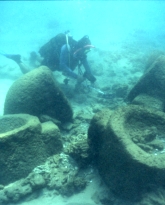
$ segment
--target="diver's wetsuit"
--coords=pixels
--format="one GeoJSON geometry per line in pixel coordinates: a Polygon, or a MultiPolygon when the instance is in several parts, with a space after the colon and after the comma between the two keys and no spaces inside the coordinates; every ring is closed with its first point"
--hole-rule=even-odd
{"type": "Polygon", "coordinates": [[[70,48],[69,46],[68,48],[66,44],[62,46],[60,54],[60,66],[61,70],[65,73],[70,77],[77,79],[78,77],[79,76],[75,73],[73,71],[78,64],[80,60],[80,63],[84,66],[85,70],[84,77],[88,79],[89,81],[94,82],[95,82],[96,78],[92,75],[89,64],[88,63],[87,59],[85,54],[81,55],[73,55],[72,59],[74,62],[74,66],[72,66],[72,67],[68,65],[69,58],[70,54],[70,51],[71,53],[73,52],[69,50],[71,49],[70,48]]]}

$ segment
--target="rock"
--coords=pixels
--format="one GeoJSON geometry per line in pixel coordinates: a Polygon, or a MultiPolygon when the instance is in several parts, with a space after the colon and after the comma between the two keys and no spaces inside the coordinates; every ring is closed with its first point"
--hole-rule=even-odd
{"type": "Polygon", "coordinates": [[[22,198],[30,194],[32,194],[32,190],[33,191],[31,186],[30,183],[25,183],[25,181],[26,180],[23,179],[19,180],[6,186],[5,187],[4,189],[0,191],[0,204],[8,204],[10,202],[17,202],[22,198]]]}
{"type": "Polygon", "coordinates": [[[4,188],[4,193],[8,199],[9,200],[13,202],[16,202],[20,200],[21,197],[22,199],[22,197],[32,193],[32,190],[30,185],[28,184],[24,185],[26,184],[23,184],[23,180],[20,180],[16,182],[9,185],[4,188]]]}
{"type": "Polygon", "coordinates": [[[61,152],[62,148],[61,136],[60,135],[59,130],[56,125],[51,122],[41,124],[37,117],[26,114],[15,114],[11,115],[7,115],[0,117],[0,165],[1,169],[0,174],[0,184],[6,185],[19,179],[27,176],[36,166],[41,164],[50,156],[56,153],[61,152]]]}
{"type": "Polygon", "coordinates": [[[116,200],[114,196],[108,192],[104,191],[98,191],[94,192],[94,193],[91,198],[92,198],[92,199],[95,203],[96,204],[100,204],[100,203],[104,205],[114,205],[116,200]]]}
{"type": "Polygon", "coordinates": [[[30,182],[28,182],[33,189],[33,190],[37,190],[43,188],[46,184],[46,180],[45,180],[43,175],[41,174],[43,173],[37,173],[33,172],[29,177],[28,175],[29,181],[30,182]]]}
{"type": "Polygon", "coordinates": [[[73,123],[65,123],[64,125],[63,123],[62,129],[65,130],[69,132],[73,127],[73,123]]]}
{"type": "Polygon", "coordinates": [[[90,122],[91,119],[93,115],[91,113],[90,114],[88,110],[88,112],[83,111],[79,111],[81,112],[77,113],[76,119],[81,120],[85,120],[86,122],[90,122]]]}
{"type": "Polygon", "coordinates": [[[104,109],[99,112],[95,114],[91,121],[90,126],[88,130],[88,141],[90,148],[90,152],[94,159],[98,158],[100,146],[103,142],[104,138],[103,140],[104,133],[106,130],[106,126],[110,117],[112,113],[112,111],[108,109],[104,109]]]}
{"type": "Polygon", "coordinates": [[[145,60],[146,58],[146,63],[145,68],[146,70],[149,69],[154,62],[159,56],[164,55],[165,55],[165,53],[163,51],[159,50],[152,50],[154,51],[150,51],[152,52],[148,54],[150,55],[146,56],[145,60]]]}
{"type": "MultiPolygon", "coordinates": [[[[145,74],[144,74],[133,88],[132,88],[127,97],[128,101],[132,102],[134,99],[136,97],[141,94],[143,95],[144,94],[151,97],[156,99],[162,101],[163,105],[164,108],[165,104],[164,106],[165,98],[165,55],[162,55],[157,58],[156,59],[147,70],[145,74]]],[[[148,107],[153,107],[154,105],[150,102],[148,105],[148,107]]],[[[157,106],[157,100],[156,102],[155,100],[156,104],[155,106],[157,106]]]]}
{"type": "Polygon", "coordinates": [[[0,184],[0,189],[1,191],[4,187],[4,186],[0,184]]]}
{"type": "Polygon", "coordinates": [[[9,200],[5,193],[4,194],[4,190],[0,190],[0,204],[3,205],[8,204],[9,200]]]}
{"type": "Polygon", "coordinates": [[[150,108],[158,110],[163,111],[164,107],[164,105],[163,101],[157,98],[144,94],[139,94],[139,95],[135,97],[131,103],[137,105],[141,105],[146,107],[146,108],[150,107],[150,108]]]}
{"type": "Polygon", "coordinates": [[[112,87],[113,93],[115,93],[115,96],[121,98],[125,98],[127,96],[128,90],[128,85],[124,84],[114,84],[112,87]]]}
{"type": "Polygon", "coordinates": [[[39,118],[40,122],[44,123],[43,122],[51,121],[59,127],[61,127],[61,122],[58,120],[49,116],[45,115],[41,115],[39,118]]]}
{"type": "Polygon", "coordinates": [[[83,188],[84,190],[87,184],[86,178],[85,180],[84,177],[75,177],[73,184],[74,186],[74,192],[77,191],[75,192],[79,192],[83,190],[83,188]]]}
{"type": "Polygon", "coordinates": [[[28,200],[36,195],[37,195],[38,191],[42,189],[43,188],[47,188],[51,190],[55,190],[56,194],[60,194],[69,196],[73,194],[81,191],[85,188],[87,184],[87,180],[86,177],[79,175],[79,171],[77,167],[75,162],[68,155],[61,153],[62,154],[57,154],[50,157],[45,160],[45,163],[34,168],[33,170],[28,176],[6,186],[1,190],[0,191],[0,204],[6,204],[19,201],[23,198],[28,197],[28,199],[26,198],[28,200]]]}
{"type": "Polygon", "coordinates": [[[87,180],[83,177],[75,177],[70,179],[64,183],[64,186],[61,186],[60,191],[61,194],[68,197],[83,190],[83,188],[84,190],[87,184],[87,180]]]}
{"type": "Polygon", "coordinates": [[[118,196],[125,199],[134,201],[136,200],[140,200],[141,195],[146,192],[150,186],[165,186],[165,142],[165,114],[162,112],[144,108],[136,105],[131,105],[120,108],[113,112],[105,112],[103,111],[97,114],[92,120],[89,128],[88,135],[90,147],[95,151],[95,156],[100,174],[110,189],[118,196]],[[158,139],[163,147],[156,143],[158,139]],[[146,144],[150,148],[149,150],[145,148],[146,144]],[[145,145],[140,147],[139,143],[145,145]]]}
{"type": "Polygon", "coordinates": [[[155,188],[155,190],[148,193],[144,195],[144,196],[141,202],[135,205],[157,205],[155,204],[160,205],[164,205],[165,203],[165,192],[164,188],[160,187],[162,188],[155,188]]]}
{"type": "Polygon", "coordinates": [[[68,203],[65,205],[93,205],[95,204],[87,203],[81,203],[77,202],[75,203],[68,203]]]}
{"type": "Polygon", "coordinates": [[[25,113],[36,116],[40,117],[40,115],[47,115],[60,121],[65,122],[72,121],[73,112],[71,107],[67,99],[59,88],[56,82],[52,73],[49,68],[45,66],[40,67],[35,69],[29,72],[21,77],[13,83],[8,92],[6,96],[4,108],[4,114],[10,114],[25,113]]]}
{"type": "Polygon", "coordinates": [[[83,135],[82,138],[77,140],[75,140],[69,144],[65,147],[64,151],[69,155],[75,160],[76,160],[77,164],[82,168],[82,167],[86,167],[89,163],[91,159],[90,156],[89,146],[86,138],[83,138],[83,135]]]}
{"type": "Polygon", "coordinates": [[[42,139],[43,143],[44,141],[46,152],[47,150],[47,155],[50,156],[60,152],[61,151],[63,147],[62,144],[60,131],[58,127],[53,122],[49,121],[47,122],[45,122],[41,124],[42,126],[42,134],[41,132],[42,139]]]}

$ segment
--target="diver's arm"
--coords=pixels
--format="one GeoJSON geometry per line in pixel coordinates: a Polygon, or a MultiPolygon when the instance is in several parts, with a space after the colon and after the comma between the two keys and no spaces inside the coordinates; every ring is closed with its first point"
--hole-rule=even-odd
{"type": "Polygon", "coordinates": [[[78,75],[71,70],[67,65],[69,58],[68,60],[69,56],[69,51],[66,44],[62,46],[60,54],[60,66],[61,70],[65,73],[70,77],[77,79],[78,77],[78,75]]]}
{"type": "Polygon", "coordinates": [[[88,79],[88,80],[93,83],[97,80],[96,79],[93,75],[92,73],[88,62],[86,56],[85,57],[81,59],[81,63],[82,63],[85,69],[84,77],[88,79]]]}

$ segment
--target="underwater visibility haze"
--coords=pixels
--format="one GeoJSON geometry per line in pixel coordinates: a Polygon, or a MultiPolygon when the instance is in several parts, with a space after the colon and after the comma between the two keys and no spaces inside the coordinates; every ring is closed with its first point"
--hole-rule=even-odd
{"type": "Polygon", "coordinates": [[[41,204],[50,205],[56,204],[61,205],[161,205],[165,205],[165,112],[165,27],[165,1],[142,1],[138,0],[126,1],[76,1],[0,1],[0,95],[0,205],[37,205],[41,204]],[[58,67],[52,67],[51,62],[59,63],[58,67]]]}

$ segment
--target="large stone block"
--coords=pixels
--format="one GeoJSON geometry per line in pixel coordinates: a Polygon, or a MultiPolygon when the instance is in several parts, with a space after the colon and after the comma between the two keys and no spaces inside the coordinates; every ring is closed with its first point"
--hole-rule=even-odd
{"type": "Polygon", "coordinates": [[[0,184],[6,185],[28,175],[35,167],[45,162],[48,157],[54,154],[59,153],[62,149],[62,144],[59,130],[56,125],[51,122],[41,124],[38,118],[34,116],[31,116],[27,114],[15,114],[13,115],[6,115],[0,118],[0,184]]]}
{"type": "Polygon", "coordinates": [[[141,104],[145,106],[155,108],[160,110],[164,110],[165,104],[164,105],[165,99],[165,55],[160,55],[160,56],[156,58],[154,62],[151,64],[149,64],[150,66],[144,74],[139,80],[136,84],[130,91],[127,97],[128,100],[134,104],[141,104]],[[151,101],[151,97],[153,100],[153,98],[157,99],[155,101],[151,101]],[[145,97],[145,103],[144,100],[144,95],[145,97]],[[138,96],[138,100],[137,102],[137,98],[138,96]],[[147,98],[148,96],[148,100],[147,98]]]}
{"type": "Polygon", "coordinates": [[[162,112],[144,108],[136,105],[121,107],[117,110],[112,112],[102,111],[94,116],[91,122],[88,133],[89,141],[90,146],[93,150],[94,155],[97,162],[99,171],[105,182],[114,193],[120,197],[130,200],[139,200],[142,194],[155,187],[164,186],[165,184],[165,114],[162,112]]]}
{"type": "Polygon", "coordinates": [[[73,114],[72,109],[67,99],[59,88],[54,78],[53,74],[48,67],[42,66],[35,69],[21,77],[16,81],[14,83],[10,88],[7,94],[5,101],[4,110],[4,114],[12,114],[25,113],[36,116],[40,117],[42,115],[47,115],[51,117],[55,118],[63,122],[71,121],[73,114]]]}

